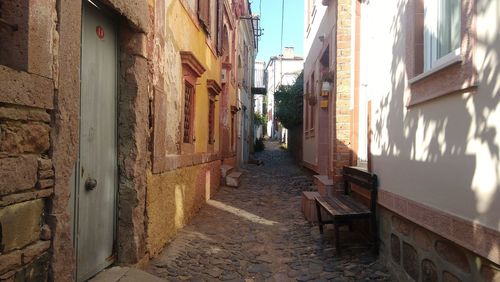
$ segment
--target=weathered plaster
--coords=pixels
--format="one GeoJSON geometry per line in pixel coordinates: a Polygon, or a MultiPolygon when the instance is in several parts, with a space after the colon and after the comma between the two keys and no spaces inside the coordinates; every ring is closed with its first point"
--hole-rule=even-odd
{"type": "Polygon", "coordinates": [[[158,254],[168,242],[172,239],[176,232],[186,224],[201,207],[218,189],[220,180],[220,160],[200,165],[186,167],[161,174],[155,174],[148,173],[147,179],[148,187],[147,201],[146,204],[148,220],[147,227],[147,247],[150,257],[158,254]]]}
{"type": "Polygon", "coordinates": [[[58,58],[64,58],[64,60],[55,60],[58,64],[59,73],[57,78],[59,87],[55,97],[55,108],[53,118],[53,128],[51,133],[52,155],[55,176],[54,195],[51,202],[47,221],[51,227],[53,234],[50,279],[54,281],[73,281],[74,267],[74,254],[71,231],[72,221],[69,210],[70,188],[69,181],[77,157],[78,147],[79,106],[80,86],[80,59],[81,1],[61,0],[58,5],[59,37],[59,45],[58,58]]]}
{"type": "MultiPolygon", "coordinates": [[[[118,235],[117,240],[118,250],[118,261],[126,263],[136,263],[145,256],[144,234],[145,210],[146,180],[146,168],[148,167],[149,155],[148,149],[149,129],[148,119],[149,115],[148,63],[144,57],[130,53],[131,49],[124,49],[120,57],[121,64],[119,85],[120,91],[118,105],[118,161],[120,178],[118,204],[118,235]]],[[[144,41],[144,34],[133,32],[125,26],[119,30],[122,35],[120,45],[127,46],[129,41],[144,41]]]]}

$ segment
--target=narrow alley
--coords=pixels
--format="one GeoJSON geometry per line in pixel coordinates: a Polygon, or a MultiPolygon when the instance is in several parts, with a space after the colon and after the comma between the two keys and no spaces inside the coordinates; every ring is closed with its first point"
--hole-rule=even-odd
{"type": "Polygon", "coordinates": [[[389,280],[386,269],[372,257],[367,247],[357,243],[347,245],[341,257],[336,257],[333,245],[333,234],[328,232],[321,237],[317,227],[310,225],[304,218],[300,210],[301,191],[311,189],[312,181],[310,176],[294,163],[286,151],[280,149],[278,142],[266,142],[266,151],[256,154],[257,158],[264,161],[264,165],[260,166],[250,165],[244,172],[241,186],[236,189],[223,186],[216,196],[204,206],[190,224],[181,230],[160,256],[151,261],[148,272],[171,281],[187,280],[192,281],[310,281],[342,281],[389,280]]]}

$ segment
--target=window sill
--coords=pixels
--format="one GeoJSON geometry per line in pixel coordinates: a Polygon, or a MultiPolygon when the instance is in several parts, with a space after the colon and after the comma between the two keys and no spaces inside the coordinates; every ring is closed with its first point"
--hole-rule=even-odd
{"type": "Polygon", "coordinates": [[[450,57],[446,57],[442,58],[440,63],[434,67],[416,76],[408,81],[409,85],[414,84],[440,71],[448,67],[457,63],[459,63],[463,60],[459,49],[453,53],[448,55],[450,57]]]}

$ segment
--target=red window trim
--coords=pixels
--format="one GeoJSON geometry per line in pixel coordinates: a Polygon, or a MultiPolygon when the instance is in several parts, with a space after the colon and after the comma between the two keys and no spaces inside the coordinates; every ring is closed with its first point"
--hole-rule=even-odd
{"type": "MultiPolygon", "coordinates": [[[[452,64],[408,85],[410,92],[410,96],[406,104],[408,108],[446,95],[473,91],[477,88],[478,76],[474,66],[474,57],[476,42],[475,10],[476,0],[461,0],[461,55],[462,59],[460,63],[452,64]]],[[[406,66],[408,75],[408,79],[412,79],[423,72],[423,32],[424,0],[411,0],[408,6],[413,8],[413,12],[408,14],[412,17],[408,22],[406,29],[408,35],[405,42],[407,47],[406,58],[406,66]]]]}

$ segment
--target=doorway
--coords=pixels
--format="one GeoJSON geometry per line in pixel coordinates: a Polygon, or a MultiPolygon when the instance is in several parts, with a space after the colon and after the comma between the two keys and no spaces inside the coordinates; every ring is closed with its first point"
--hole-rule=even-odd
{"type": "Polygon", "coordinates": [[[117,104],[118,46],[117,29],[111,15],[107,13],[105,9],[92,1],[83,1],[82,22],[81,75],[80,122],[80,137],[79,160],[76,167],[75,176],[75,244],[77,269],[76,273],[77,281],[83,281],[91,277],[115,261],[116,220],[118,175],[117,156],[117,104]]]}

